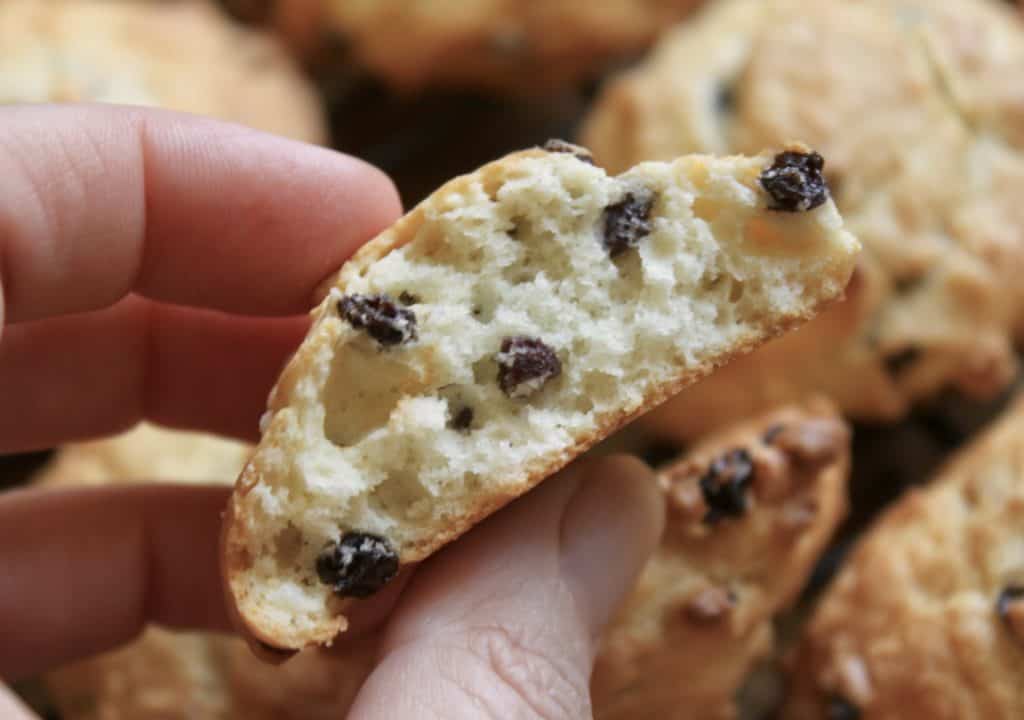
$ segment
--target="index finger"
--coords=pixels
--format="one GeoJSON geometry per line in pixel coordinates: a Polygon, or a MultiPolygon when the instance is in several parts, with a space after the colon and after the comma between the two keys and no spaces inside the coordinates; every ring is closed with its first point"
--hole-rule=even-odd
{"type": "MultiPolygon", "coordinates": [[[[0,679],[17,680],[96,653],[108,651],[134,638],[148,622],[176,629],[228,631],[231,626],[224,601],[218,551],[222,514],[231,487],[143,484],[15,490],[0,495],[0,636],[0,679]]],[[[402,583],[392,591],[362,602],[349,634],[339,640],[339,646],[378,625],[397,599],[402,583]]]]}
{"type": "Polygon", "coordinates": [[[212,308],[240,314],[285,315],[307,310],[315,286],[359,246],[396,218],[401,208],[393,185],[384,174],[356,158],[229,124],[165,111],[83,105],[0,108],[0,279],[8,323],[106,307],[132,291],[163,302],[212,308]]]}

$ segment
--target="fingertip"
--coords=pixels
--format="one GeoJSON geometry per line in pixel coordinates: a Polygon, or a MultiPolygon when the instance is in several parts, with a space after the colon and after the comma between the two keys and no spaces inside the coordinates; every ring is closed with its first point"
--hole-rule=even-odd
{"type": "Polygon", "coordinates": [[[561,571],[591,632],[595,640],[632,587],[638,575],[657,546],[664,528],[664,502],[652,471],[638,459],[623,454],[591,460],[579,469],[582,479],[563,516],[560,537],[561,571]]]}

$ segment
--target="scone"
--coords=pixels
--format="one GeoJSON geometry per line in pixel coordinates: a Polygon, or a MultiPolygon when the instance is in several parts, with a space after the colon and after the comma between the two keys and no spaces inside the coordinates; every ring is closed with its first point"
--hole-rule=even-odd
{"type": "Polygon", "coordinates": [[[789,720],[818,720],[822,718],[857,718],[864,720],[1009,720],[1024,717],[1024,400],[1019,400],[998,424],[960,454],[928,487],[912,490],[868,533],[822,599],[807,629],[792,672],[792,694],[783,717],[789,720]]]}
{"type": "Polygon", "coordinates": [[[846,509],[846,483],[849,467],[849,432],[829,402],[819,401],[777,410],[707,438],[683,458],[658,474],[668,499],[667,532],[604,640],[591,683],[596,720],[635,720],[639,718],[705,720],[734,718],[733,696],[756,660],[771,651],[773,639],[772,618],[794,600],[846,509]]]}
{"type": "Polygon", "coordinates": [[[235,25],[210,3],[193,1],[167,3],[113,2],[106,0],[2,0],[0,10],[0,103],[77,102],[105,102],[153,106],[205,115],[310,142],[324,142],[326,133],[320,102],[291,61],[270,36],[235,25]]]}
{"type": "Polygon", "coordinates": [[[239,641],[203,634],[174,633],[154,627],[148,629],[134,642],[115,651],[51,672],[46,678],[45,684],[62,720],[229,720],[235,718],[226,673],[231,644],[245,645],[239,641]]]}
{"type": "Polygon", "coordinates": [[[345,604],[378,591],[404,565],[419,561],[625,423],[729,359],[806,318],[842,292],[856,259],[858,243],[844,230],[821,174],[822,156],[801,147],[755,157],[690,156],[668,163],[647,163],[613,178],[593,164],[584,149],[554,141],[544,148],[513,154],[447,184],[357,253],[328,284],[311,330],[272,391],[259,446],[237,482],[224,524],[224,575],[240,622],[257,641],[284,650],[326,643],[346,627],[345,604]]]}
{"type": "MultiPolygon", "coordinates": [[[[234,716],[227,668],[232,657],[231,645],[245,646],[239,641],[213,635],[174,633],[151,626],[137,640],[117,650],[53,671],[44,681],[63,720],[226,720],[234,716]]],[[[186,484],[199,483],[231,484],[251,451],[249,445],[205,435],[160,429],[143,423],[132,430],[115,437],[67,446],[59,450],[53,461],[36,477],[35,483],[47,486],[82,486],[161,481],[186,484]]]]}
{"type": "Polygon", "coordinates": [[[184,484],[232,484],[252,451],[251,445],[206,434],[169,430],[143,422],[131,430],[116,436],[64,446],[34,481],[38,484],[49,486],[79,486],[165,482],[184,484]]]}
{"type": "Polygon", "coordinates": [[[991,0],[814,0],[724,0],[709,6],[699,17],[667,34],[645,63],[607,85],[581,133],[598,161],[617,171],[642,160],[671,158],[685,152],[745,152],[797,137],[817,147],[830,161],[826,170],[838,208],[866,250],[846,299],[804,327],[687,391],[651,417],[652,427],[665,434],[684,437],[819,390],[833,397],[848,415],[867,420],[893,420],[905,414],[913,404],[950,387],[972,396],[990,396],[1008,384],[1017,369],[1010,342],[1023,317],[1019,278],[1024,266],[1024,206],[1017,191],[1024,185],[1024,99],[1018,79],[1024,74],[1024,25],[1006,4],[991,0]]]}
{"type": "MultiPolygon", "coordinates": [[[[732,697],[753,663],[772,648],[772,617],[792,601],[844,512],[850,436],[829,402],[818,401],[777,410],[707,439],[681,460],[663,469],[658,480],[668,499],[667,533],[632,594],[612,624],[599,654],[592,685],[595,718],[599,720],[653,718],[697,720],[732,717],[732,697]]],[[[370,636],[329,650],[308,649],[280,667],[267,665],[237,648],[233,654],[230,673],[235,713],[248,718],[311,720],[343,717],[374,664],[378,638],[370,636]]]]}
{"type": "Polygon", "coordinates": [[[292,44],[310,51],[331,32],[338,37],[333,44],[343,47],[354,62],[359,63],[399,90],[409,91],[435,86],[540,92],[595,74],[610,62],[643,49],[664,29],[688,13],[702,0],[603,0],[596,2],[570,0],[279,0],[274,13],[292,44]]]}

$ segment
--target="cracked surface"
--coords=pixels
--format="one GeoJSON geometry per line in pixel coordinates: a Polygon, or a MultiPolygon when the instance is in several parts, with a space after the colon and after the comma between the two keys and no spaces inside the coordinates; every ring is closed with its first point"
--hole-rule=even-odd
{"type": "Polygon", "coordinates": [[[99,102],[152,106],[205,115],[310,142],[323,142],[327,137],[319,101],[295,65],[271,37],[231,23],[212,3],[189,2],[173,3],[111,2],[104,0],[4,0],[0,5],[0,103],[99,102]],[[187,52],[182,52],[182,38],[187,38],[187,52]]]}
{"type": "Polygon", "coordinates": [[[927,719],[932,720],[1007,720],[1024,716],[1024,643],[1005,612],[1007,591],[1024,583],[1024,402],[1019,399],[997,425],[965,450],[926,488],[912,490],[867,534],[825,594],[808,627],[791,672],[793,693],[783,717],[789,720],[819,720],[836,697],[858,709],[861,720],[927,719]]]}
{"type": "Polygon", "coordinates": [[[575,0],[436,0],[413,2],[406,0],[288,0],[280,13],[304,16],[305,26],[318,14],[331,26],[347,41],[354,56],[392,85],[408,91],[429,86],[477,87],[537,91],[562,85],[600,70],[604,64],[647,46],[662,29],[686,15],[701,0],[603,0],[594,3],[575,0]]]}
{"type": "Polygon", "coordinates": [[[599,655],[592,682],[595,719],[731,720],[735,712],[733,697],[756,660],[770,655],[773,643],[772,617],[794,601],[819,555],[845,513],[850,434],[830,403],[817,400],[806,405],[782,408],[704,439],[694,450],[659,473],[668,502],[666,531],[661,543],[608,632],[599,655]],[[744,514],[707,525],[698,481],[720,458],[741,449],[750,456],[754,468],[744,514]],[[766,441],[766,433],[774,428],[779,436],[766,441]]]}
{"type": "Polygon", "coordinates": [[[651,426],[667,435],[686,436],[814,390],[828,393],[849,415],[868,420],[895,420],[917,402],[951,387],[971,396],[990,396],[1006,385],[1017,369],[1010,345],[1024,314],[1019,278],[1024,265],[1024,209],[1019,190],[1024,184],[1024,85],[1024,25],[1007,5],[990,0],[866,0],[854,3],[843,0],[723,0],[668,34],[643,65],[612,82],[604,91],[581,134],[598,161],[614,170],[641,160],[671,157],[682,152],[734,152],[790,139],[808,142],[823,154],[834,200],[865,249],[847,298],[806,327],[736,363],[651,416],[651,426]]]}

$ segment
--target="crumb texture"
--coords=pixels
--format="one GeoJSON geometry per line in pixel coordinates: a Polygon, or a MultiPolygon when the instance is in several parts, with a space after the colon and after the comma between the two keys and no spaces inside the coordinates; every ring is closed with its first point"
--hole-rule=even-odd
{"type": "MultiPolygon", "coordinates": [[[[1024,266],[1024,209],[1017,190],[1024,182],[1024,105],[1017,80],[1024,74],[1024,24],[1008,5],[990,0],[814,0],[724,0],[709,4],[695,19],[667,32],[645,61],[605,86],[581,134],[598,163],[617,171],[642,161],[670,159],[687,152],[753,152],[794,139],[810,144],[825,157],[823,176],[850,230],[865,245],[855,282],[845,298],[806,326],[686,392],[651,418],[650,426],[669,436],[698,436],[711,428],[815,392],[828,394],[850,416],[873,421],[898,419],[919,403],[950,389],[972,397],[992,397],[1007,386],[1017,371],[1013,342],[1024,322],[1019,278],[1024,266]]],[[[785,179],[796,175],[792,167],[772,181],[786,203],[799,204],[805,196],[786,190],[785,179]]]]}
{"type": "Polygon", "coordinates": [[[261,445],[236,486],[226,538],[227,571],[241,617],[267,642],[293,648],[332,637],[342,623],[337,601],[313,570],[319,553],[350,530],[382,539],[403,564],[421,559],[490,512],[535,484],[630,418],[726,360],[806,317],[842,291],[858,249],[831,202],[805,212],[772,212],[759,179],[775,155],[742,158],[687,157],[671,163],[650,163],[614,177],[572,153],[533,150],[510,156],[448,184],[356,255],[341,271],[315,314],[314,328],[272,392],[261,445]],[[355,306],[372,309],[379,322],[352,313],[355,306]]]}

